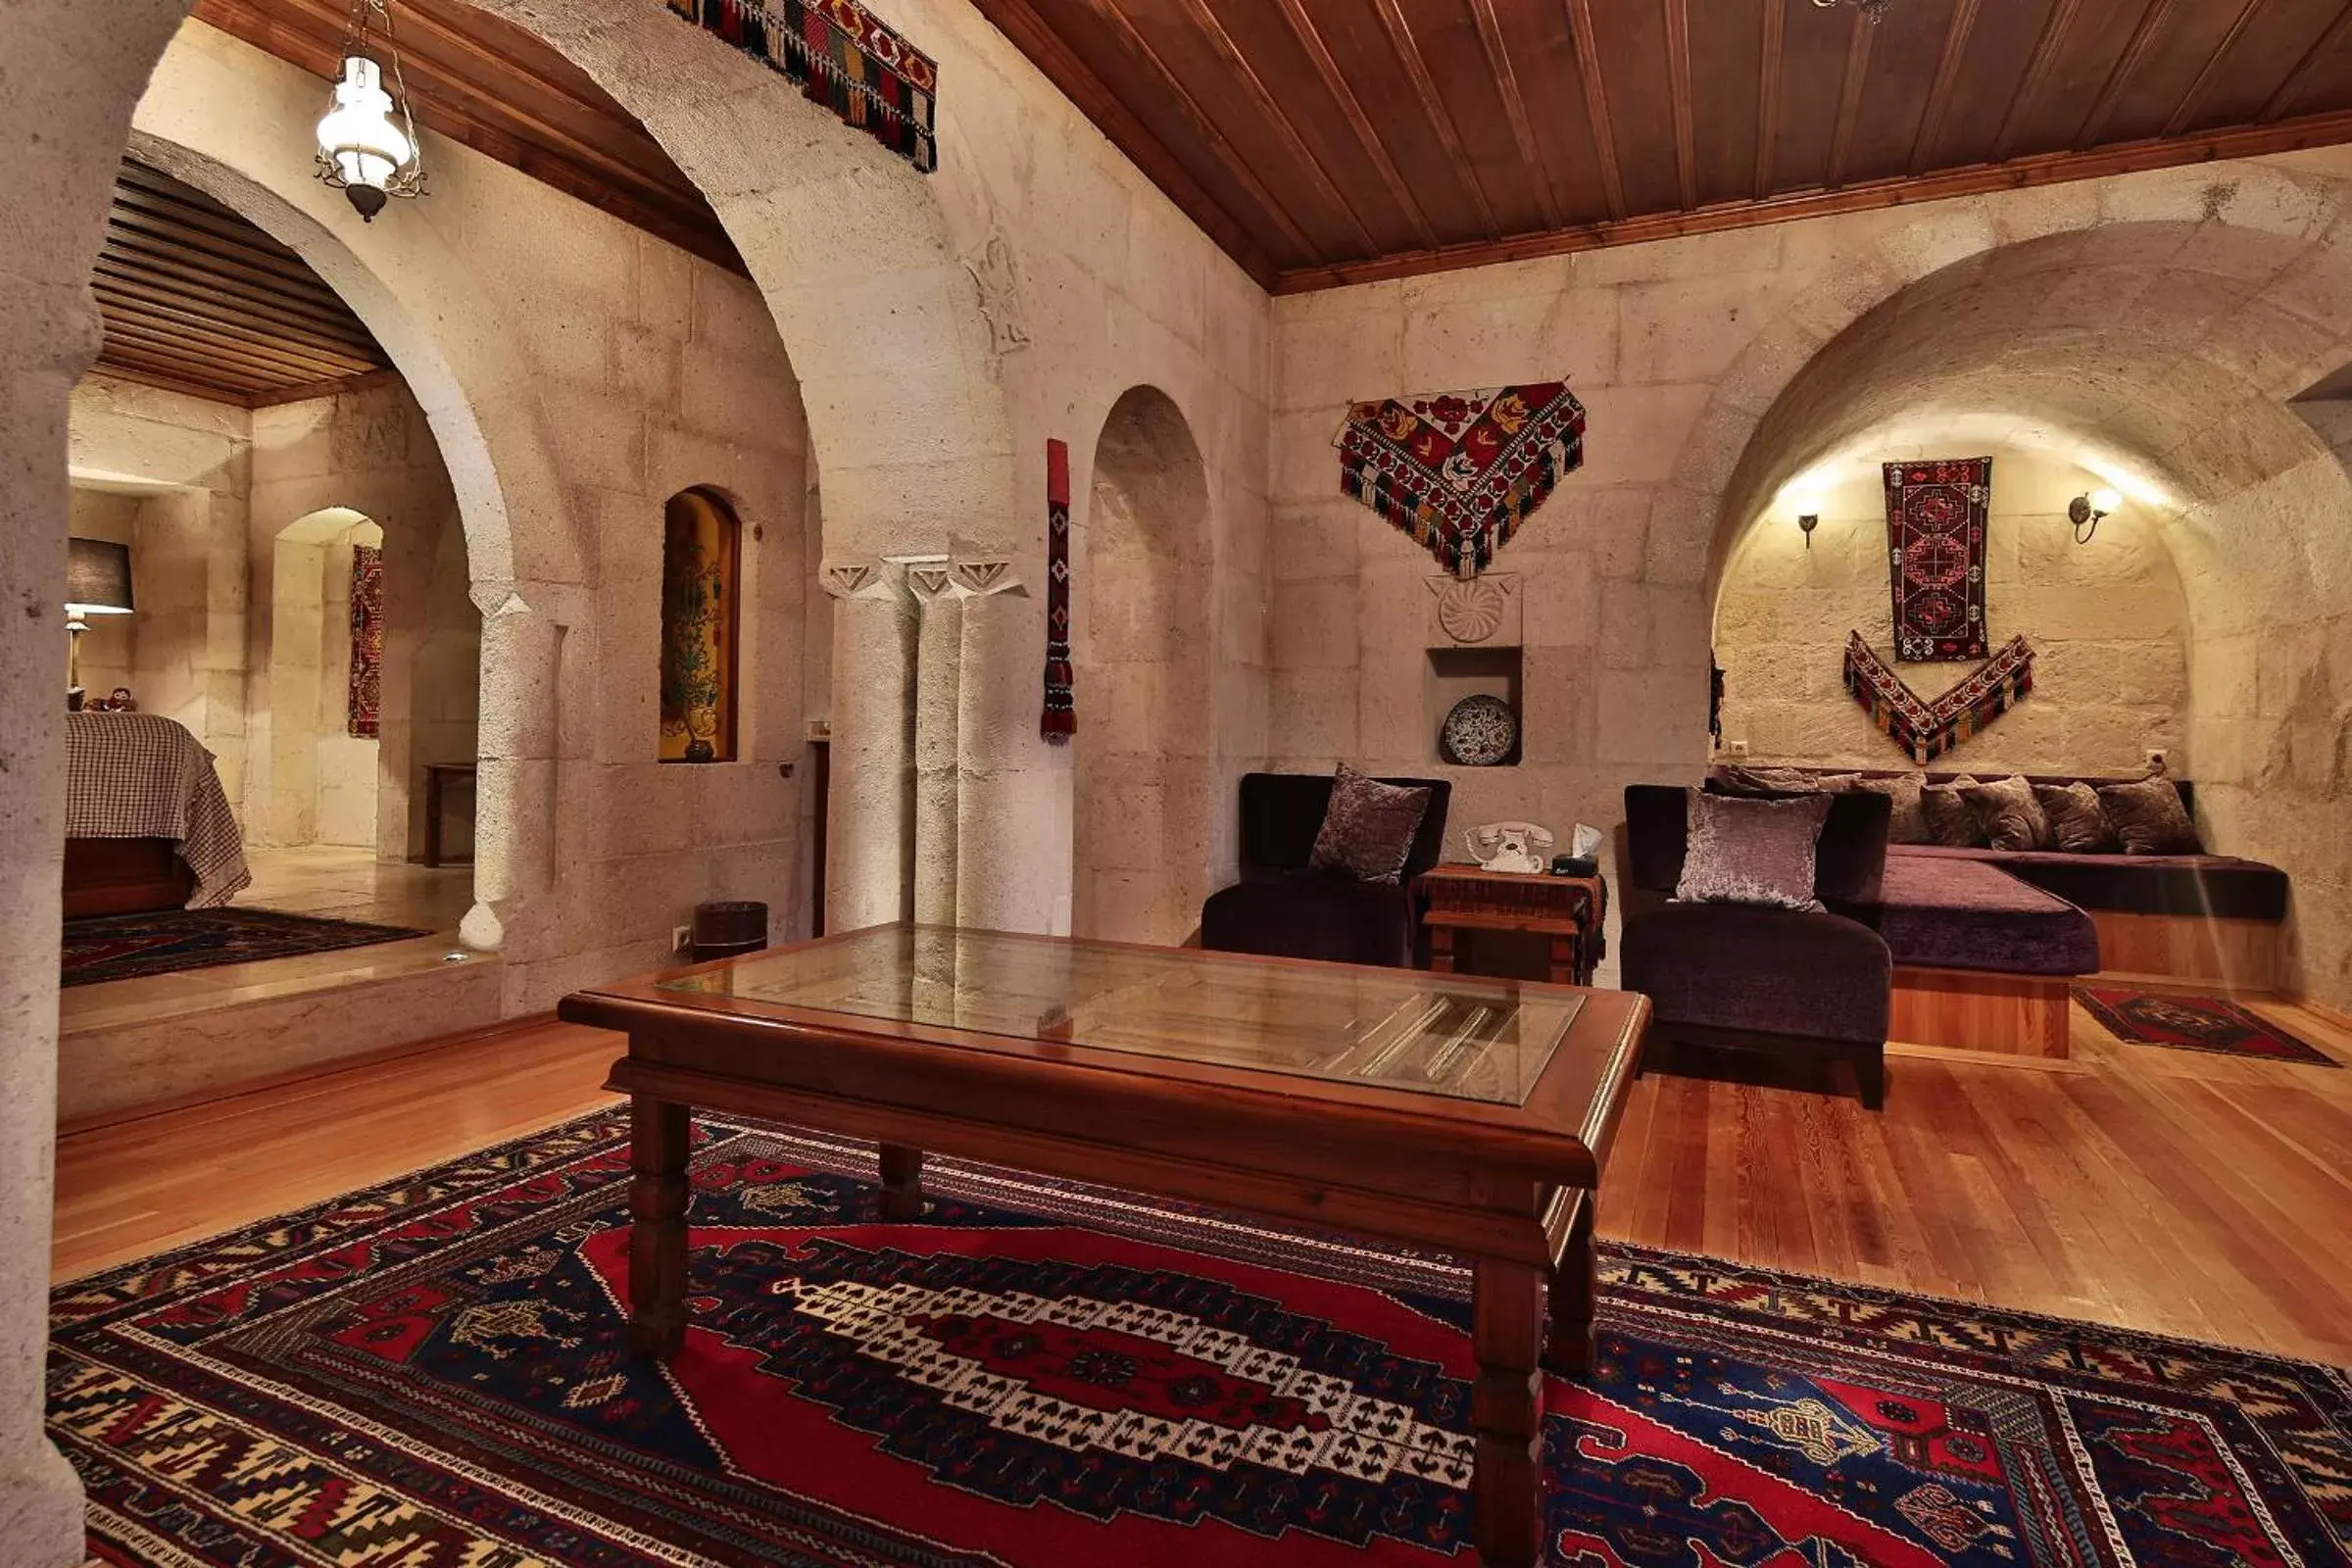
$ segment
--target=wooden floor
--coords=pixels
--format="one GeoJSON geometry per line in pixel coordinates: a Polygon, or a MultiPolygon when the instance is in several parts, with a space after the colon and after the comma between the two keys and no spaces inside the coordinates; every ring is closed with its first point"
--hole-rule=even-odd
{"type": "MultiPolygon", "coordinates": [[[[1602,1185],[1601,1230],[1611,1238],[2352,1364],[2352,1072],[2121,1045],[2076,1008],[2074,1060],[2025,1066],[1896,1053],[1886,1111],[1873,1115],[1848,1098],[1652,1074],[1640,1083],[1602,1185]]],[[[60,1141],[55,1273],[65,1279],[391,1176],[612,1102],[599,1088],[616,1038],[551,1022],[60,1141]]],[[[2277,1019],[2350,1063],[2352,1033],[2303,1009],[2274,1008],[2277,1019]]]]}

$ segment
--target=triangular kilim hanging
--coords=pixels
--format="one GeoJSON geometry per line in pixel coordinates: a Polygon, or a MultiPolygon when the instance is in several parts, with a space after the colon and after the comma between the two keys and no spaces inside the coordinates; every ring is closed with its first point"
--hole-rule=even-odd
{"type": "Polygon", "coordinates": [[[1463,578],[1478,574],[1565,475],[1581,466],[1586,412],[1564,383],[1554,382],[1353,404],[1334,443],[1342,453],[1342,490],[1379,513],[1432,553],[1446,569],[1463,578]]]}
{"type": "Polygon", "coordinates": [[[2034,651],[2023,636],[2016,637],[1968,677],[1932,700],[1922,700],[1876,656],[1858,631],[1850,634],[1844,657],[1844,682],[1851,696],[1869,712],[1875,724],[1921,766],[1974,736],[2033,690],[2034,651]]]}

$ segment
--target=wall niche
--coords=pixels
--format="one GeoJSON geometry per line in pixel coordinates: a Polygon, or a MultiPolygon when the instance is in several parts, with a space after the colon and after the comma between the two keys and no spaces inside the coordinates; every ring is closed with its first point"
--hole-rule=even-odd
{"type": "Polygon", "coordinates": [[[737,669],[741,525],[731,506],[714,491],[697,488],[680,492],[665,503],[662,588],[662,633],[660,657],[660,760],[702,762],[734,760],[737,753],[737,669]]]}
{"type": "Polygon", "coordinates": [[[1522,694],[1523,655],[1519,646],[1429,648],[1424,684],[1427,755],[1431,761],[1454,766],[1446,757],[1439,737],[1449,712],[1466,698],[1483,695],[1500,699],[1514,714],[1515,728],[1509,749],[1497,763],[1478,765],[1516,766],[1522,760],[1525,744],[1522,694]]]}

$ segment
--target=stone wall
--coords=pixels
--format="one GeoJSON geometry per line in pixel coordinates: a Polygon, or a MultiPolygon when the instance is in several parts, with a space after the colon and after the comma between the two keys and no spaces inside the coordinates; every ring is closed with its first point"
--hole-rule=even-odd
{"type": "MultiPolygon", "coordinates": [[[[2343,839],[2342,552],[2325,548],[2351,497],[2342,466],[2286,406],[2352,359],[2352,154],[2336,149],[1842,216],[1287,298],[1274,302],[1272,751],[1282,766],[1326,769],[1341,758],[1385,770],[1434,767],[1422,583],[1435,564],[1338,489],[1334,436],[1349,400],[1566,376],[1591,410],[1586,461],[1497,560],[1524,584],[1526,760],[1514,768],[1454,771],[1456,823],[1507,816],[1613,822],[1625,782],[1694,779],[1707,760],[1706,674],[1715,594],[1748,530],[1792,478],[1900,416],[1990,420],[2025,447],[2117,482],[2164,543],[2180,581],[2194,722],[2178,727],[2217,848],[2278,860],[2295,876],[2304,984],[2320,999],[2352,1004],[2352,843],[2343,839]]],[[[2129,762],[2110,734],[2095,760],[2129,762]]]]}
{"type": "Polygon", "coordinates": [[[2186,746],[2189,695],[2186,600],[2158,524],[2143,508],[2128,506],[2102,521],[2090,543],[2078,546],[2066,512],[2069,500],[2107,483],[2100,475],[2036,452],[1993,445],[1963,432],[1937,439],[1874,441],[1813,470],[1821,518],[1808,547],[1786,498],[1754,520],[1730,558],[1716,606],[1713,648],[1726,676],[1723,746],[1753,760],[1875,768],[1910,765],[1844,689],[1841,674],[1846,637],[1856,629],[1922,698],[1932,698],[1972,672],[1974,665],[1894,662],[1882,462],[1910,458],[1993,456],[1986,570],[1988,646],[1996,648],[2023,633],[2036,650],[2034,695],[1936,766],[1995,772],[2136,775],[2156,749],[2181,776],[2198,777],[2186,746]]]}

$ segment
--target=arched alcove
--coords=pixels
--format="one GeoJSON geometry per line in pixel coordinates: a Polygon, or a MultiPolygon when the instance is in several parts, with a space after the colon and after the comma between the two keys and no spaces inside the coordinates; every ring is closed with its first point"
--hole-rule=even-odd
{"type": "MultiPolygon", "coordinates": [[[[2187,688],[2174,771],[2193,781],[2208,846],[2276,862],[2290,871],[2303,983],[2322,998],[2352,997],[2352,849],[2328,824],[2341,819],[2349,786],[2342,748],[2352,708],[2352,478],[2291,398],[2318,377],[2311,357],[2325,335],[2260,300],[2259,288],[2176,265],[2189,243],[2229,247],[2238,278],[2277,276],[2302,253],[2289,239],[2254,231],[2198,236],[2194,223],[2111,225],[2087,249],[2079,235],[2052,236],[1970,258],[1915,281],[1852,321],[1789,378],[1755,426],[1727,485],[1708,545],[1708,588],[1719,616],[1738,595],[1730,585],[1755,557],[1757,531],[1790,529],[1788,494],[1817,471],[1931,432],[1938,443],[1999,438],[2038,459],[2112,486],[2171,561],[2184,613],[2187,688]]],[[[2065,636],[2075,618],[2106,613],[2093,592],[2034,607],[2034,584],[2022,584],[2028,614],[2009,623],[2034,641],[2065,636]]],[[[2068,689],[2038,682],[2026,728],[2062,721],[2068,689]]],[[[2118,770],[2115,745],[2053,771],[2118,770]]],[[[2130,525],[2082,549],[2130,543],[2130,525]]],[[[2088,667],[2077,670],[2078,692],[2098,678],[2088,667]]],[[[1834,648],[1811,656],[1836,667],[1834,648]]],[[[1972,765],[1965,747],[1950,764],[1972,765]]]]}
{"type": "Polygon", "coordinates": [[[381,698],[383,528],[354,509],[330,506],[279,528],[273,541],[268,662],[270,790],[268,801],[248,803],[246,833],[255,843],[275,846],[327,845],[375,848],[381,698]],[[373,680],[366,667],[373,657],[373,680]]]}
{"type": "Polygon", "coordinates": [[[730,761],[737,758],[740,632],[742,616],[740,520],[724,496],[709,487],[693,487],[671,496],[664,506],[661,586],[660,701],[661,734],[659,755],[663,761],[730,761]]]}
{"type": "Polygon", "coordinates": [[[1073,649],[1080,722],[1073,743],[1073,932],[1083,936],[1159,942],[1177,941],[1193,928],[1207,889],[1214,743],[1209,724],[1210,638],[1207,569],[1211,536],[1204,465],[1183,414],[1163,392],[1137,386],[1113,405],[1097,444],[1089,503],[1074,531],[1073,649]]]}

